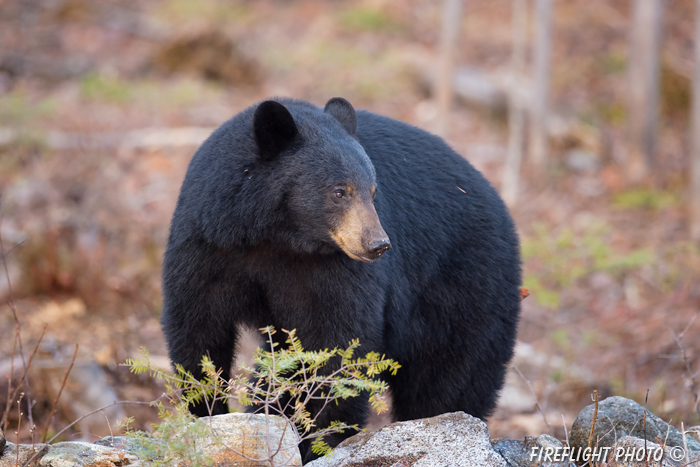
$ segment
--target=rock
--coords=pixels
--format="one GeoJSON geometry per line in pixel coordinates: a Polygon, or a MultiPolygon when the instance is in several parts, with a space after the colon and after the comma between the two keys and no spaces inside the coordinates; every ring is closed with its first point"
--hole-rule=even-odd
{"type": "Polygon", "coordinates": [[[45,455],[49,448],[49,445],[43,444],[38,444],[33,446],[24,444],[17,445],[8,441],[7,440],[2,455],[0,455],[0,467],[16,467],[17,463],[21,466],[26,463],[36,454],[35,459],[31,462],[30,466],[38,466],[43,455],[45,455]],[[19,457],[18,454],[18,448],[19,450],[19,457]]]}
{"type": "Polygon", "coordinates": [[[591,152],[579,149],[573,149],[568,151],[563,155],[567,166],[574,171],[582,173],[592,173],[596,172],[600,169],[601,163],[600,158],[595,154],[591,152]]]}
{"type": "Polygon", "coordinates": [[[656,467],[679,466],[700,467],[700,452],[696,451],[688,451],[687,460],[682,447],[673,447],[668,445],[664,446],[656,443],[647,441],[646,446],[643,439],[630,436],[626,436],[619,439],[613,446],[609,454],[609,461],[606,465],[609,467],[656,467]]]}
{"type": "Polygon", "coordinates": [[[564,455],[564,446],[560,441],[549,435],[544,434],[537,437],[525,437],[525,441],[505,439],[497,440],[492,440],[494,450],[500,454],[506,461],[509,467],[529,467],[533,465],[537,465],[541,467],[568,467],[567,461],[563,460],[556,462],[542,461],[544,462],[537,462],[541,452],[544,454],[546,449],[549,449],[553,457],[555,453],[559,453],[560,457],[564,455]]]}
{"type": "Polygon", "coordinates": [[[267,434],[266,416],[262,414],[231,413],[209,417],[203,417],[199,420],[209,425],[213,431],[203,441],[199,440],[195,441],[196,449],[212,460],[217,467],[251,466],[269,466],[270,452],[275,453],[279,445],[279,451],[273,457],[274,465],[284,465],[289,467],[302,466],[302,462],[294,429],[288,425],[284,418],[276,416],[269,416],[269,440],[267,434]],[[258,463],[249,459],[259,459],[258,463]]]}
{"type": "MultiPolygon", "coordinates": [[[[605,447],[615,445],[615,440],[627,436],[632,436],[663,444],[673,447],[683,447],[683,438],[680,430],[668,424],[647,410],[646,415],[646,437],[644,425],[644,408],[634,401],[614,395],[600,402],[593,437],[593,445],[605,447]]],[[[569,438],[569,443],[572,448],[584,449],[588,446],[589,434],[593,416],[594,406],[592,403],[581,411],[573,424],[569,438]]],[[[685,435],[688,449],[694,451],[700,451],[700,443],[689,435],[685,435]]]]}
{"type": "Polygon", "coordinates": [[[117,449],[84,442],[62,442],[51,445],[48,451],[38,463],[38,467],[71,467],[75,466],[90,467],[104,467],[139,466],[143,465],[136,456],[124,450],[117,449]]]}
{"type": "Polygon", "coordinates": [[[476,68],[464,66],[457,69],[454,74],[453,83],[455,94],[465,104],[489,109],[500,114],[504,114],[507,109],[508,103],[508,93],[509,91],[500,76],[494,76],[476,68]]]}
{"type": "Polygon", "coordinates": [[[94,442],[93,444],[127,451],[133,454],[138,455],[139,445],[131,439],[125,436],[108,436],[106,437],[94,442]]]}
{"type": "Polygon", "coordinates": [[[321,458],[309,463],[306,467],[342,467],[383,466],[389,467],[402,465],[416,467],[440,466],[461,467],[507,467],[505,460],[491,447],[488,428],[483,421],[462,412],[456,412],[425,419],[394,423],[376,431],[364,432],[347,439],[336,448],[330,458],[321,458]]]}
{"type": "Polygon", "coordinates": [[[0,429],[0,457],[1,457],[5,448],[6,442],[2,429],[0,429]]]}

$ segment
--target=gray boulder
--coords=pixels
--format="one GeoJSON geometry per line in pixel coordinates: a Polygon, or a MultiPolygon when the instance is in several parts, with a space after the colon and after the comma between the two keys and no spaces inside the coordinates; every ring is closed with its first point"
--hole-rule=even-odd
{"type": "MultiPolygon", "coordinates": [[[[668,424],[647,410],[646,415],[646,430],[644,426],[644,407],[632,400],[617,396],[606,398],[599,405],[592,445],[602,447],[613,446],[618,439],[626,436],[630,436],[674,447],[683,447],[683,437],[680,430],[668,424]]],[[[581,411],[573,424],[569,438],[569,443],[572,448],[585,449],[588,443],[594,408],[592,403],[581,411]]],[[[687,449],[694,451],[700,451],[700,443],[689,435],[686,435],[687,449]]]]}
{"type": "Polygon", "coordinates": [[[270,466],[269,458],[276,464],[288,467],[302,466],[301,458],[297,444],[297,438],[294,430],[283,417],[271,415],[267,417],[263,414],[231,413],[209,417],[202,417],[197,422],[206,424],[211,430],[210,435],[203,440],[195,440],[195,448],[219,467],[250,466],[270,466]]]}
{"type": "Polygon", "coordinates": [[[364,432],[347,439],[338,446],[329,458],[322,458],[307,464],[307,467],[345,467],[371,465],[426,467],[507,467],[506,461],[491,446],[488,428],[483,421],[462,412],[456,412],[425,419],[394,423],[375,431],[364,432]]]}
{"type": "Polygon", "coordinates": [[[0,456],[0,467],[16,467],[18,463],[21,466],[25,464],[33,457],[34,458],[29,466],[38,466],[41,458],[49,450],[49,445],[45,444],[38,444],[34,446],[30,445],[22,444],[17,445],[6,440],[5,448],[0,456]]]}
{"type": "Polygon", "coordinates": [[[38,462],[38,467],[119,467],[124,466],[137,467],[143,465],[136,456],[124,450],[117,449],[84,442],[62,442],[51,445],[48,451],[38,462]]]}
{"type": "MultiPolygon", "coordinates": [[[[94,442],[94,444],[107,447],[114,448],[127,451],[137,455],[141,447],[141,446],[132,439],[128,437],[124,436],[108,436],[94,442]]],[[[157,441],[153,440],[154,444],[157,441]]]]}

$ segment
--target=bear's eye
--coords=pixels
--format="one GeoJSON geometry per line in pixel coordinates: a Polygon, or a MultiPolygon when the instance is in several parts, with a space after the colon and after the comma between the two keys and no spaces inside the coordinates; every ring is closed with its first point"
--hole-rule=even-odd
{"type": "Polygon", "coordinates": [[[341,189],[339,189],[335,191],[335,194],[336,198],[343,198],[345,195],[345,191],[341,189]]]}

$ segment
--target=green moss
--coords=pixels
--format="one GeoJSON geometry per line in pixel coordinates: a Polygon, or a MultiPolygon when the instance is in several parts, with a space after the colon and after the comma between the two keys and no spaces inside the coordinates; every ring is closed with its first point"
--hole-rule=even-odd
{"type": "Polygon", "coordinates": [[[83,78],[80,84],[80,88],[82,96],[87,99],[115,103],[123,103],[128,101],[132,96],[130,87],[128,83],[117,78],[103,76],[96,73],[90,73],[83,78]]]}
{"type": "Polygon", "coordinates": [[[560,383],[563,381],[564,375],[562,371],[560,370],[554,370],[552,374],[551,375],[552,381],[556,383],[560,383]]]}
{"type": "Polygon", "coordinates": [[[167,0],[161,3],[154,13],[155,17],[169,24],[181,24],[195,21],[210,24],[229,25],[249,21],[252,16],[254,11],[248,4],[241,2],[237,2],[214,0],[200,0],[195,2],[188,0],[167,0]]]}
{"type": "Polygon", "coordinates": [[[116,78],[106,77],[95,74],[90,74],[83,78],[80,84],[80,90],[83,98],[100,102],[116,104],[131,103],[152,106],[156,106],[161,109],[194,105],[208,99],[214,101],[219,98],[223,92],[222,87],[212,83],[185,77],[168,80],[160,80],[149,78],[138,80],[123,80],[116,78]]]}
{"type": "Polygon", "coordinates": [[[618,253],[610,245],[609,239],[610,235],[609,228],[602,222],[594,222],[581,229],[564,228],[553,234],[552,228],[542,224],[534,225],[534,235],[523,237],[522,244],[522,254],[526,262],[526,269],[524,287],[528,288],[538,304],[544,307],[555,309],[559,307],[561,293],[592,273],[598,271],[603,271],[619,278],[640,268],[654,264],[658,256],[652,249],[642,248],[626,253],[618,253]]]}
{"type": "Polygon", "coordinates": [[[411,91],[411,81],[407,71],[407,66],[400,56],[390,51],[369,51],[359,46],[344,43],[340,41],[321,41],[308,45],[306,49],[295,52],[295,67],[306,66],[321,78],[314,90],[319,96],[336,95],[344,95],[355,99],[359,98],[369,101],[380,98],[387,100],[411,91]]]}
{"type": "Polygon", "coordinates": [[[215,101],[221,98],[223,92],[223,87],[211,82],[182,77],[166,81],[160,80],[146,80],[133,82],[131,93],[134,99],[139,102],[158,106],[159,108],[178,107],[186,107],[208,101],[215,101]]]}
{"type": "Polygon", "coordinates": [[[55,115],[57,106],[53,99],[47,98],[36,101],[31,101],[22,89],[17,89],[0,96],[0,124],[16,127],[21,126],[29,122],[35,122],[37,118],[49,117],[55,115]]]}
{"type": "Polygon", "coordinates": [[[361,6],[348,9],[341,13],[339,17],[339,21],[342,27],[354,31],[389,32],[395,32],[400,30],[404,27],[400,22],[378,9],[361,6]]]}
{"type": "Polygon", "coordinates": [[[624,191],[617,194],[613,199],[613,206],[622,209],[645,209],[658,210],[672,206],[676,206],[680,204],[680,197],[674,193],[646,188],[640,188],[624,191]]]}
{"type": "Polygon", "coordinates": [[[553,343],[562,350],[565,351],[569,350],[571,347],[571,341],[568,330],[563,328],[561,329],[557,329],[553,331],[550,335],[553,343]]]}
{"type": "Polygon", "coordinates": [[[555,290],[544,285],[537,276],[531,275],[526,275],[523,281],[523,286],[529,290],[532,296],[539,305],[548,308],[555,309],[559,307],[560,301],[559,293],[555,290]]]}
{"type": "Polygon", "coordinates": [[[600,58],[598,67],[601,72],[608,75],[623,73],[627,70],[627,64],[626,55],[620,51],[613,51],[600,58]]]}
{"type": "Polygon", "coordinates": [[[626,123],[627,119],[627,109],[623,103],[614,99],[609,101],[604,102],[597,104],[596,112],[603,121],[611,125],[620,126],[626,123]]]}

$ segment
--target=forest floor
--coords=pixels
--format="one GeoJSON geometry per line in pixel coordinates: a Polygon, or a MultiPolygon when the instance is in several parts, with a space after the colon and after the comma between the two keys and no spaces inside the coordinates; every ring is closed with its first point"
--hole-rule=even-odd
{"type": "MultiPolygon", "coordinates": [[[[356,2],[135,0],[30,2],[4,0],[0,20],[0,226],[26,358],[46,324],[46,333],[30,378],[35,419],[45,421],[75,344],[79,344],[78,363],[53,427],[59,427],[107,397],[146,401],[159,397],[163,388],[145,376],[133,376],[121,364],[145,345],[158,362],[168,362],[160,325],[160,264],[171,215],[189,159],[208,132],[244,108],[268,96],[291,96],[322,105],[332,96],[346,97],[355,105],[430,130],[435,126],[435,107],[425,76],[436,64],[441,14],[439,2],[380,0],[356,2]],[[89,399],[79,375],[106,393],[89,399]]],[[[488,422],[493,436],[518,437],[549,432],[563,438],[562,414],[568,426],[596,388],[601,395],[624,395],[643,403],[648,390],[648,407],[663,419],[688,426],[700,424],[696,400],[700,377],[700,245],[689,241],[685,191],[687,183],[687,125],[690,96],[689,73],[692,54],[692,0],[675,0],[667,10],[662,60],[662,119],[653,185],[631,190],[624,185],[627,1],[574,0],[556,4],[552,81],[553,111],[575,125],[551,140],[551,163],[545,174],[525,165],[518,204],[511,208],[522,240],[524,283],[532,295],[523,301],[518,366],[520,396],[500,408],[488,422]],[[536,398],[552,428],[535,408],[536,398]],[[522,396],[524,378],[533,388],[522,396]]],[[[507,141],[507,127],[503,110],[471,106],[460,100],[452,111],[446,140],[499,188],[507,141]]],[[[473,0],[465,11],[457,63],[492,74],[508,69],[510,57],[510,0],[473,0]]],[[[9,306],[0,307],[0,370],[10,360],[15,329],[9,306]]],[[[139,428],[155,421],[155,411],[138,406],[111,415],[133,415],[139,428]]],[[[80,429],[93,435],[110,434],[104,417],[80,429]]],[[[0,298],[6,303],[11,293],[2,280],[0,298]]],[[[30,439],[26,423],[20,438],[30,439]]]]}

